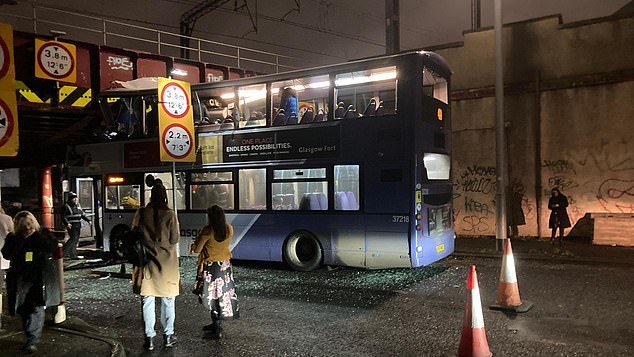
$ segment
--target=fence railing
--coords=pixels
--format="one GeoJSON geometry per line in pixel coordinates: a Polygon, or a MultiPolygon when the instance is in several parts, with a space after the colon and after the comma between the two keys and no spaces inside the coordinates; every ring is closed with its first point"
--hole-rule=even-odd
{"type": "Polygon", "coordinates": [[[306,66],[305,60],[293,57],[246,47],[238,46],[196,37],[184,36],[176,33],[114,20],[87,15],[67,10],[54,8],[45,6],[33,5],[31,15],[9,13],[5,11],[0,15],[0,19],[5,18],[13,19],[14,29],[47,36],[51,30],[63,31],[68,30],[66,37],[85,42],[131,49],[174,57],[181,57],[181,48],[190,52],[189,58],[197,61],[217,64],[269,73],[293,69],[306,66]],[[183,46],[180,41],[185,38],[189,40],[190,46],[183,46]]]}

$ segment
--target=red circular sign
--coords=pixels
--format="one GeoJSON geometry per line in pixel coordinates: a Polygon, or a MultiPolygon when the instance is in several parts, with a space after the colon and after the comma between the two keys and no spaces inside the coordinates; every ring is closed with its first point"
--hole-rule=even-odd
{"type": "Polygon", "coordinates": [[[0,100],[0,147],[4,146],[11,137],[13,132],[14,122],[13,114],[10,110],[9,106],[1,99],[0,100]],[[7,117],[3,127],[1,124],[3,117],[7,117]]]}
{"type": "Polygon", "coordinates": [[[183,118],[190,111],[190,100],[189,95],[185,89],[179,84],[174,82],[170,82],[163,87],[159,100],[164,111],[171,117],[177,119],[183,118]]]}
{"type": "Polygon", "coordinates": [[[9,68],[11,64],[10,61],[9,51],[8,47],[2,38],[0,38],[0,79],[4,77],[8,71],[9,68]]]}
{"type": "Polygon", "coordinates": [[[75,65],[75,60],[71,54],[71,51],[61,43],[57,42],[49,42],[42,45],[39,50],[36,57],[39,66],[47,75],[56,79],[63,79],[73,72],[75,65]]]}
{"type": "Polygon", "coordinates": [[[193,138],[189,130],[184,126],[178,123],[174,123],[167,126],[164,130],[161,136],[161,144],[166,153],[171,157],[175,159],[182,159],[189,155],[193,146],[193,138]]]}

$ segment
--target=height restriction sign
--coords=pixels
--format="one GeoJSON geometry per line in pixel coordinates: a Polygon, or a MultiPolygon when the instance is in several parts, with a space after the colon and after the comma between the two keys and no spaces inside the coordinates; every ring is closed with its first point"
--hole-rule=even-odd
{"type": "Polygon", "coordinates": [[[193,117],[191,106],[190,84],[186,82],[164,78],[159,78],[158,82],[159,110],[160,156],[161,161],[168,162],[195,162],[196,156],[193,117]]]}
{"type": "Polygon", "coordinates": [[[72,83],[76,82],[76,47],[71,44],[54,41],[44,41],[36,38],[35,43],[35,77],[40,78],[72,83]]]}
{"type": "Polygon", "coordinates": [[[11,26],[6,24],[0,24],[0,156],[17,156],[19,147],[18,124],[15,79],[14,59],[13,50],[13,30],[11,26]]]}

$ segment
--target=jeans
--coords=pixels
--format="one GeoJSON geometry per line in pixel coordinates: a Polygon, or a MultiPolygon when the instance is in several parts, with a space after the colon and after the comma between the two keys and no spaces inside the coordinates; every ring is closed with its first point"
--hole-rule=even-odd
{"type": "Polygon", "coordinates": [[[22,318],[23,329],[27,338],[26,344],[27,346],[34,345],[38,344],[40,340],[42,333],[44,325],[45,319],[45,306],[39,306],[35,307],[33,312],[29,313],[22,311],[17,311],[22,318]]]}
{"type": "Polygon", "coordinates": [[[63,249],[63,253],[65,257],[72,258],[77,258],[78,254],[77,253],[77,249],[79,242],[81,226],[80,222],[77,224],[72,224],[72,228],[68,229],[69,236],[69,240],[64,244],[63,249]]]}
{"type": "MultiPolygon", "coordinates": [[[[161,297],[161,324],[165,335],[172,335],[174,332],[175,310],[175,297],[161,297]]],[[[155,301],[156,297],[152,296],[143,296],[142,305],[142,313],[144,321],[145,337],[153,337],[157,335],[154,328],[156,318],[155,315],[155,301]]]]}

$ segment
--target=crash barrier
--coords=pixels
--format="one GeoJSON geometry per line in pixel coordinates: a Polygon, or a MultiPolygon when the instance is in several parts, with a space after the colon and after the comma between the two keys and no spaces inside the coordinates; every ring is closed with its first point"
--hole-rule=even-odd
{"type": "Polygon", "coordinates": [[[594,223],[593,226],[593,244],[600,245],[634,246],[634,213],[591,213],[590,216],[594,223]]]}

